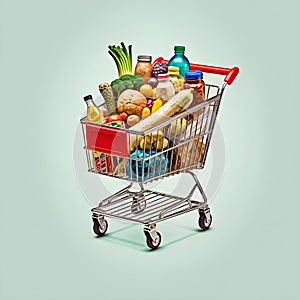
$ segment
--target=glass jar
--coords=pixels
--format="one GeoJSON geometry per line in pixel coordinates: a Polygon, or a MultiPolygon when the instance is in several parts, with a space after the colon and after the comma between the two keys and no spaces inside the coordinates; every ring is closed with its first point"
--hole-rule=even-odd
{"type": "Polygon", "coordinates": [[[205,99],[205,83],[203,80],[203,72],[201,71],[190,71],[185,74],[185,79],[184,88],[192,88],[194,89],[192,106],[196,105],[204,101],[205,99]]]}
{"type": "Polygon", "coordinates": [[[142,77],[145,83],[147,83],[149,78],[151,77],[152,71],[152,65],[151,60],[152,62],[152,57],[148,55],[139,55],[137,58],[137,63],[136,65],[134,74],[140,74],[142,77]]]}
{"type": "Polygon", "coordinates": [[[164,103],[171,99],[175,94],[175,90],[173,85],[170,80],[170,78],[168,74],[159,74],[158,77],[158,85],[157,85],[155,94],[156,98],[160,98],[163,102],[164,103]]]}

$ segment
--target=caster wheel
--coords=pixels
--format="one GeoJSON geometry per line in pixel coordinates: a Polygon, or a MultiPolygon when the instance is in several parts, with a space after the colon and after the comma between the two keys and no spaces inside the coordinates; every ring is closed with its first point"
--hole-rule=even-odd
{"type": "Polygon", "coordinates": [[[200,227],[203,231],[208,230],[212,223],[212,215],[210,215],[210,219],[208,223],[205,213],[204,215],[204,213],[200,213],[199,220],[198,222],[200,227]]]}
{"type": "Polygon", "coordinates": [[[146,206],[146,201],[143,197],[142,199],[140,198],[133,197],[133,201],[131,207],[131,211],[133,214],[137,214],[143,212],[145,210],[146,206]]]}
{"type": "Polygon", "coordinates": [[[149,232],[144,231],[146,237],[146,241],[147,245],[150,249],[154,250],[158,248],[161,242],[161,236],[159,232],[157,232],[157,237],[154,241],[152,238],[149,232]]]}
{"type": "Polygon", "coordinates": [[[94,224],[93,226],[93,230],[95,234],[99,236],[103,236],[107,231],[108,227],[108,224],[106,220],[104,220],[104,224],[105,225],[101,226],[99,220],[94,218],[93,219],[94,224]]]}

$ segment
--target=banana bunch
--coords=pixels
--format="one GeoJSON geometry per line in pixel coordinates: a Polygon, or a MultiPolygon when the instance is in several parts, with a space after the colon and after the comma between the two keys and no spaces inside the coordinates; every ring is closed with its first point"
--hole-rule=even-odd
{"type": "Polygon", "coordinates": [[[175,120],[173,121],[170,126],[168,130],[168,136],[176,137],[183,136],[183,134],[187,127],[187,122],[185,118],[181,118],[177,120],[175,120]]]}
{"type": "Polygon", "coordinates": [[[157,132],[154,132],[145,136],[146,137],[140,137],[139,140],[139,146],[141,149],[150,150],[151,148],[154,149],[161,150],[168,147],[169,141],[168,143],[168,139],[164,138],[164,135],[162,131],[158,130],[157,132]]]}

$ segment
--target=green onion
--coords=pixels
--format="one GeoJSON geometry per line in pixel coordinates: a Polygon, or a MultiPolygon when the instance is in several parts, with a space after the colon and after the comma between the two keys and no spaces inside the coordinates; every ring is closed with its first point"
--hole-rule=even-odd
{"type": "Polygon", "coordinates": [[[128,45],[128,50],[123,42],[121,42],[121,46],[110,45],[108,46],[109,50],[108,52],[113,58],[116,64],[118,70],[118,74],[120,78],[123,74],[133,74],[132,71],[132,45],[128,45]]]}

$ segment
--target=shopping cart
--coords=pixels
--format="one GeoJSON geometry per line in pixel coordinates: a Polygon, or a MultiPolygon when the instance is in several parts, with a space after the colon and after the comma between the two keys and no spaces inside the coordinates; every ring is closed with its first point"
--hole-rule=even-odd
{"type": "MultiPolygon", "coordinates": [[[[233,82],[239,71],[238,67],[227,68],[195,64],[190,64],[191,70],[201,70],[202,72],[225,76],[222,86],[205,83],[206,101],[189,108],[142,132],[138,132],[125,128],[117,128],[102,124],[89,123],[86,116],[81,119],[84,141],[84,148],[86,152],[88,167],[87,171],[128,181],[129,185],[116,193],[101,201],[98,206],[92,209],[93,230],[96,235],[103,236],[109,227],[105,217],[142,224],[148,247],[152,249],[158,248],[161,242],[161,235],[156,229],[156,223],[196,210],[199,212],[199,225],[202,230],[207,230],[213,221],[205,193],[193,169],[203,169],[206,159],[220,104],[225,87],[233,82]],[[143,188],[145,184],[172,175],[183,173],[190,175],[195,183],[186,197],[181,197],[143,188]],[[191,199],[197,188],[202,196],[201,201],[191,199]],[[95,152],[103,154],[95,160],[95,152]],[[162,146],[165,137],[167,144],[162,146]]],[[[158,61],[167,61],[160,57],[154,63],[158,61]]]]}

